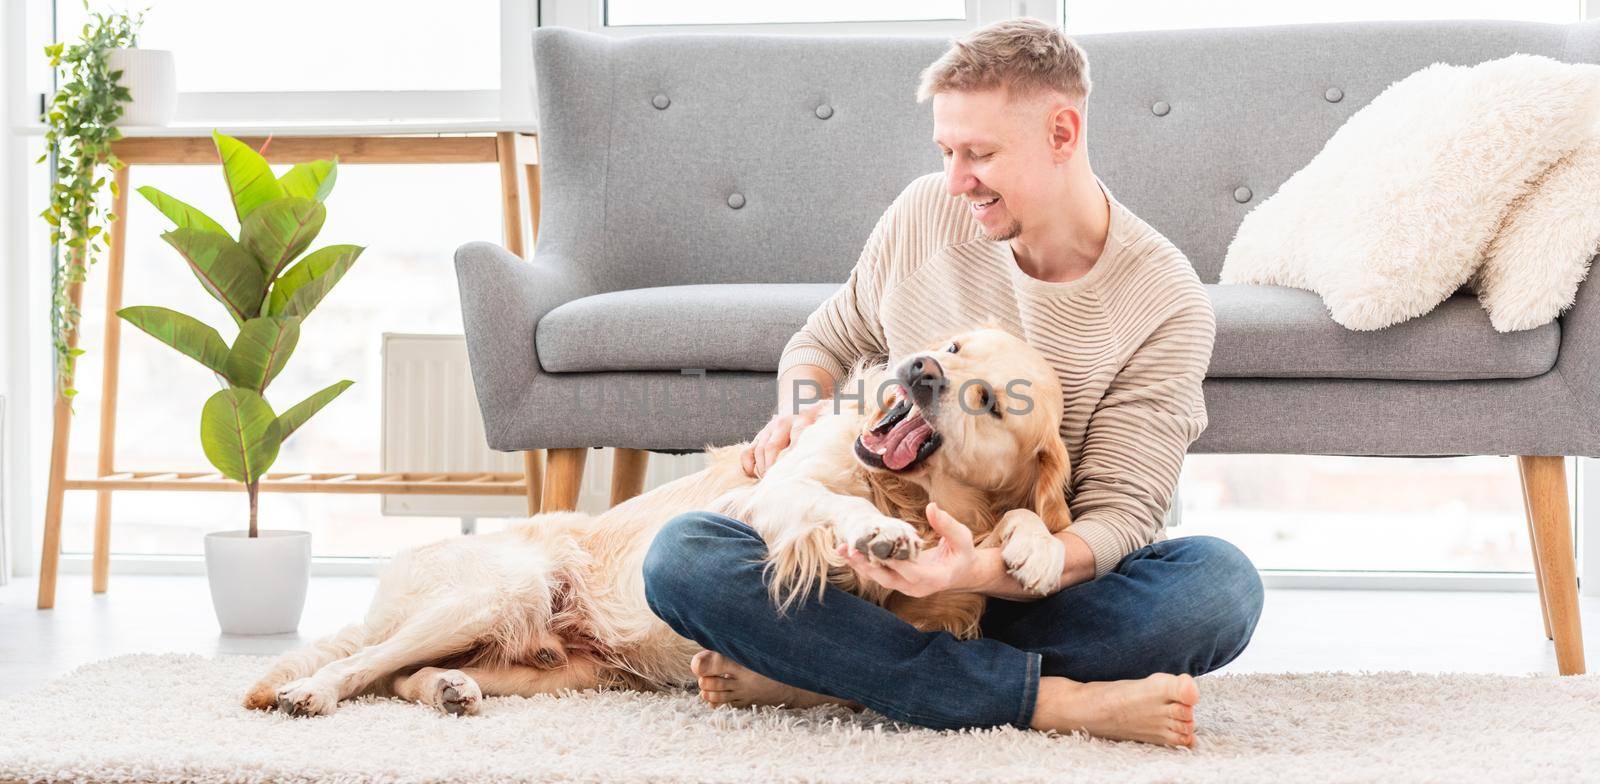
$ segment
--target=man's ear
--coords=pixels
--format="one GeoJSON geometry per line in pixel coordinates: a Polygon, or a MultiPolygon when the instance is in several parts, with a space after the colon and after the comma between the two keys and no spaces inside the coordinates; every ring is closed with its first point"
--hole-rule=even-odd
{"type": "Polygon", "coordinates": [[[1071,524],[1071,514],[1066,501],[1066,489],[1071,473],[1070,457],[1063,442],[1053,435],[1046,439],[1037,456],[1037,467],[1033,492],[1032,509],[1043,521],[1050,532],[1055,533],[1071,524]]]}
{"type": "Polygon", "coordinates": [[[1084,120],[1082,110],[1070,103],[1056,106],[1051,116],[1051,152],[1053,161],[1064,162],[1070,159],[1081,145],[1081,138],[1083,134],[1084,120]]]}

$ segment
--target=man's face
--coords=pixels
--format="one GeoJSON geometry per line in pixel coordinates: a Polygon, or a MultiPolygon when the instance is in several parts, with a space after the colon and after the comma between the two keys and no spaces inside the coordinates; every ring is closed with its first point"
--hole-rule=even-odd
{"type": "Polygon", "coordinates": [[[1011,98],[1003,88],[976,92],[942,92],[933,96],[934,140],[942,152],[948,193],[966,199],[968,211],[979,221],[990,241],[1007,241],[1022,234],[1024,222],[1040,221],[1048,212],[1052,168],[1064,160],[1059,153],[1064,141],[1056,137],[1051,101],[1043,98],[1011,98]]]}

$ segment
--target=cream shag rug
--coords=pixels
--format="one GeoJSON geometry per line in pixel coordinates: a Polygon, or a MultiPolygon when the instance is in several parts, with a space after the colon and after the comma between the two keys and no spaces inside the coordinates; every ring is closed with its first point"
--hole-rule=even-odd
{"type": "Polygon", "coordinates": [[[373,697],[345,703],[333,717],[302,719],[246,711],[238,703],[246,688],[270,661],[268,657],[137,654],[94,662],[23,696],[0,701],[0,780],[165,781],[836,781],[847,782],[1018,781],[1470,781],[1485,780],[1592,781],[1600,779],[1600,676],[1421,675],[1407,672],[1209,675],[1202,677],[1195,750],[1014,730],[934,732],[842,710],[710,710],[691,695],[593,692],[565,697],[488,698],[479,717],[452,718],[422,706],[373,697]]]}

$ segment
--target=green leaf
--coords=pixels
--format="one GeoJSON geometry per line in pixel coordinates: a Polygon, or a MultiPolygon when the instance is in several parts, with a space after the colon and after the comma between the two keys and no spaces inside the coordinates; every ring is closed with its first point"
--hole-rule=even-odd
{"type": "Polygon", "coordinates": [[[312,416],[339,395],[354,382],[347,380],[342,380],[314,393],[290,408],[277,419],[280,441],[285,440],[312,416]]]}
{"type": "Polygon", "coordinates": [[[150,335],[194,359],[216,373],[226,375],[225,370],[230,348],[217,331],[208,325],[182,313],[155,306],[130,306],[117,311],[117,315],[150,335]]]}
{"type": "Polygon", "coordinates": [[[216,393],[203,406],[201,417],[201,443],[207,458],[223,474],[236,481],[247,483],[257,480],[265,473],[277,456],[281,440],[279,422],[267,402],[256,391],[230,386],[216,393]]]}
{"type": "Polygon", "coordinates": [[[255,258],[227,236],[181,227],[163,234],[162,238],[180,252],[208,292],[221,302],[238,325],[257,316],[265,291],[265,280],[255,258]]]}
{"type": "Polygon", "coordinates": [[[142,186],[136,190],[174,223],[176,228],[190,228],[208,232],[231,236],[225,228],[199,210],[150,186],[142,186]]]}
{"type": "Polygon", "coordinates": [[[213,138],[223,165],[225,176],[240,223],[256,209],[267,202],[284,197],[284,192],[263,156],[238,140],[214,131],[213,138]]]}
{"type": "Polygon", "coordinates": [[[286,271],[274,284],[268,299],[268,314],[304,318],[313,310],[356,261],[364,247],[351,245],[332,245],[314,251],[286,271]]]}
{"type": "Polygon", "coordinates": [[[335,183],[337,158],[333,161],[321,160],[297,164],[283,176],[279,178],[279,183],[287,196],[311,199],[321,202],[329,195],[335,183]]]}
{"type": "Polygon", "coordinates": [[[244,322],[226,359],[226,376],[233,385],[262,392],[287,363],[299,338],[299,320],[292,318],[259,317],[244,322]]]}
{"type": "Polygon", "coordinates": [[[306,198],[290,197],[271,201],[260,206],[242,222],[240,236],[241,244],[253,254],[259,263],[266,281],[272,281],[290,262],[307,248],[321,230],[327,212],[321,203],[306,198]]]}

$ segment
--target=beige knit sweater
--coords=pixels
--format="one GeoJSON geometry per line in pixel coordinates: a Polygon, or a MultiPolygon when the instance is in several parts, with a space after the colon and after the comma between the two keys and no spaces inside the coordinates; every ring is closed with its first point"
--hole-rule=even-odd
{"type": "Polygon", "coordinates": [[[785,345],[779,364],[780,376],[797,364],[814,364],[841,382],[849,364],[863,355],[894,360],[990,317],[1037,348],[1056,369],[1065,395],[1060,433],[1072,459],[1072,478],[1066,494],[1074,520],[1070,530],[1087,541],[1095,556],[1095,578],[1109,572],[1128,553],[1166,537],[1164,522],[1187,448],[1209,423],[1201,388],[1214,343],[1215,321],[1209,298],[1189,261],[1172,243],[1121,204],[1096,177],[1111,209],[1108,237],[1102,254],[1087,274],[1068,282],[1036,280],[1018,268],[1009,243],[986,240],[964,201],[945,192],[942,172],[913,180],[879,219],[846,283],[809,317],[805,326],[785,345]]]}

